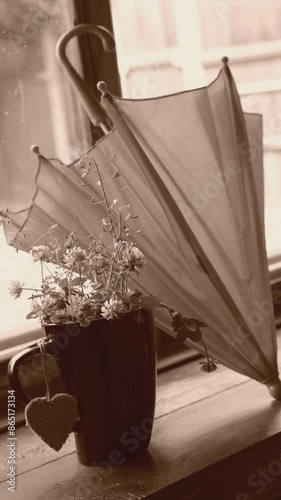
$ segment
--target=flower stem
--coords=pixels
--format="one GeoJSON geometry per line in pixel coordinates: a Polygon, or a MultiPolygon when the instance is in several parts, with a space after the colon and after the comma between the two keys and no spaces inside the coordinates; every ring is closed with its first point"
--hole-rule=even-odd
{"type": "Polygon", "coordinates": [[[27,251],[31,249],[32,249],[32,247],[36,246],[37,243],[44,237],[49,234],[51,228],[49,228],[46,232],[38,237],[35,241],[35,242],[32,243],[32,245],[26,248],[25,251],[27,251]]]}
{"type": "Polygon", "coordinates": [[[203,339],[204,338],[201,338],[201,342],[204,348],[208,364],[210,361],[210,360],[207,348],[205,343],[203,339]]]}
{"type": "Polygon", "coordinates": [[[43,263],[41,259],[40,261],[41,272],[41,276],[42,288],[44,284],[44,278],[43,267],[43,263]]]}
{"type": "Polygon", "coordinates": [[[125,280],[124,284],[125,292],[129,291],[128,290],[128,284],[129,272],[127,272],[125,276],[125,280]]]}
{"type": "Polygon", "coordinates": [[[71,294],[71,278],[73,271],[75,263],[75,259],[70,270],[69,276],[68,279],[68,290],[69,300],[71,311],[72,318],[74,318],[74,314],[73,305],[71,294]]]}
{"type": "MultiPolygon", "coordinates": [[[[146,289],[146,288],[141,285],[140,286],[132,276],[128,274],[127,278],[130,278],[134,283],[135,284],[141,288],[147,295],[153,297],[153,295],[149,292],[146,289]]],[[[164,309],[165,309],[170,313],[172,312],[176,312],[175,309],[171,308],[170,306],[163,302],[159,300],[158,303],[159,301],[160,306],[164,309]]]]}
{"type": "Polygon", "coordinates": [[[108,282],[108,287],[107,300],[109,300],[110,296],[111,281],[112,279],[114,267],[118,254],[123,243],[122,241],[118,243],[114,256],[112,260],[108,282]]]}
{"type": "Polygon", "coordinates": [[[115,241],[115,237],[113,229],[113,221],[112,219],[110,210],[104,186],[100,173],[97,163],[94,161],[97,172],[99,180],[101,186],[105,204],[106,206],[107,213],[110,224],[110,230],[113,240],[114,241],[115,241]]]}
{"type": "Polygon", "coordinates": [[[56,278],[48,267],[44,261],[43,263],[44,265],[47,270],[57,284],[60,284],[60,281],[57,277],[56,278]]]}
{"type": "Polygon", "coordinates": [[[84,291],[82,277],[81,268],[79,265],[79,276],[81,289],[82,297],[84,297],[84,291]]]}
{"type": "MultiPolygon", "coordinates": [[[[117,291],[119,283],[119,282],[121,278],[121,282],[122,280],[122,273],[119,273],[115,283],[115,288],[117,291]]],[[[122,282],[121,284],[122,287],[122,282]]]]}
{"type": "Polygon", "coordinates": [[[42,289],[34,288],[22,287],[22,290],[29,291],[43,292],[42,291],[42,289]]]}

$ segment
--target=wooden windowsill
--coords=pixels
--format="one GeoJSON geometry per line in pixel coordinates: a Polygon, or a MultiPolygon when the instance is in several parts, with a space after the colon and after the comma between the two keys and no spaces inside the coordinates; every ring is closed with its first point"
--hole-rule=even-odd
{"type": "MultiPolygon", "coordinates": [[[[16,493],[13,498],[39,500],[60,500],[69,499],[93,500],[136,500],[146,498],[151,494],[185,478],[191,479],[187,486],[188,491],[194,483],[198,491],[198,473],[203,474],[205,469],[254,445],[272,442],[269,438],[276,435],[276,450],[281,458],[281,415],[281,403],[271,399],[266,388],[260,384],[221,366],[215,373],[207,374],[200,371],[198,360],[159,375],[158,382],[156,417],[149,453],[135,461],[113,469],[86,467],[77,462],[73,435],[69,438],[61,451],[57,453],[49,448],[26,427],[17,428],[17,440],[16,493]]],[[[250,489],[245,478],[245,488],[237,483],[237,491],[230,491],[226,497],[215,496],[214,500],[246,500],[254,498],[265,500],[273,500],[279,496],[253,496],[254,489],[250,489]],[[250,496],[239,497],[240,491],[250,496]]],[[[8,466],[6,453],[1,457],[0,498],[4,500],[12,498],[11,493],[7,491],[7,478],[8,466]]],[[[188,496],[172,498],[208,499],[208,493],[204,496],[194,496],[191,490],[188,496]]],[[[1,434],[0,447],[6,451],[7,434],[1,434]]],[[[171,498],[163,494],[153,498],[162,500],[171,498]]],[[[281,475],[274,478],[274,488],[281,479],[281,475]]],[[[267,457],[273,457],[271,447],[267,457]]],[[[222,461],[222,471],[227,466],[222,461]]]]}

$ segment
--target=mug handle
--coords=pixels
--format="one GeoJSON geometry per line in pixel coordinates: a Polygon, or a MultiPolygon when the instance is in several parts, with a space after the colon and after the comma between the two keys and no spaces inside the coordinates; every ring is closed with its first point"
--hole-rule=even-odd
{"type": "MultiPolygon", "coordinates": [[[[31,400],[31,399],[24,390],[20,382],[19,375],[19,368],[22,363],[26,360],[33,356],[37,355],[41,355],[40,347],[36,344],[34,344],[21,351],[11,358],[8,364],[8,369],[7,371],[9,380],[12,387],[20,397],[21,397],[25,404],[28,404],[31,400]]],[[[81,429],[81,419],[79,418],[74,424],[72,431],[75,432],[79,432],[81,429]]]]}
{"type": "Polygon", "coordinates": [[[24,349],[12,357],[9,362],[7,371],[9,380],[12,387],[16,392],[16,394],[20,396],[24,402],[24,403],[28,404],[31,400],[31,399],[24,390],[20,382],[19,375],[19,368],[22,363],[29,358],[38,354],[40,354],[40,347],[36,344],[34,344],[24,349]]]}

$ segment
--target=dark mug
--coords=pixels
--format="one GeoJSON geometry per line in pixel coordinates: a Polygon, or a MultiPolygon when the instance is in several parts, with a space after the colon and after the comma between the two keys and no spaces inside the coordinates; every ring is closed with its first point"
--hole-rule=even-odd
{"type": "MultiPolygon", "coordinates": [[[[86,465],[120,465],[146,451],[150,441],[154,416],[156,387],[156,341],[152,313],[144,310],[141,315],[130,312],[120,319],[109,321],[105,319],[98,319],[91,322],[90,326],[82,327],[77,323],[50,325],[44,326],[46,338],[45,349],[47,362],[55,359],[61,376],[59,392],[66,392],[75,397],[78,403],[80,418],[74,428],[76,447],[79,461],[86,465]]],[[[39,346],[35,345],[23,350],[9,361],[8,374],[12,386],[27,404],[31,398],[29,394],[32,384],[29,376],[34,370],[32,360],[40,354],[39,346]]],[[[36,391],[33,386],[33,398],[36,391]]],[[[40,373],[42,381],[42,369],[40,373]]]]}

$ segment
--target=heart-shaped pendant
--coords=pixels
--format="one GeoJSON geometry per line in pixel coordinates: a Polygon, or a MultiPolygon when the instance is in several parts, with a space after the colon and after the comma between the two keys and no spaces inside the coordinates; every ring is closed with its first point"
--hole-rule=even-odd
{"type": "Polygon", "coordinates": [[[73,397],[68,394],[57,394],[52,399],[48,399],[45,397],[36,398],[30,401],[25,410],[26,423],[31,429],[37,435],[47,444],[56,451],[59,451],[67,439],[73,429],[75,421],[79,418],[79,415],[77,402],[73,397]]]}

